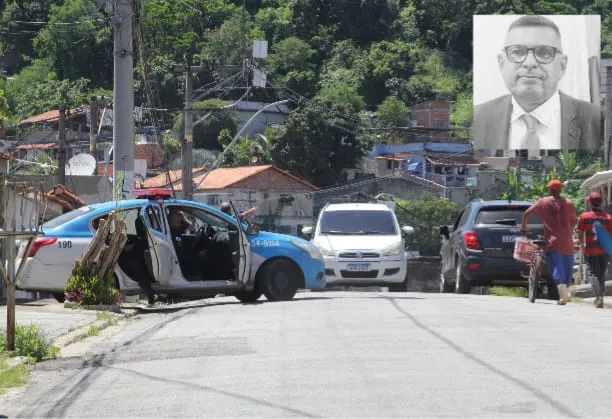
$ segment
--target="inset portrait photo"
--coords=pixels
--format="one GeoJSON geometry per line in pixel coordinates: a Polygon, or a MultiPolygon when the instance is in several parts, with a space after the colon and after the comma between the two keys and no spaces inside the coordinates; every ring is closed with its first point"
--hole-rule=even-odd
{"type": "Polygon", "coordinates": [[[473,15],[473,77],[474,119],[472,128],[474,149],[487,150],[526,150],[534,154],[540,150],[557,150],[598,149],[601,144],[600,63],[600,15],[473,15]]]}

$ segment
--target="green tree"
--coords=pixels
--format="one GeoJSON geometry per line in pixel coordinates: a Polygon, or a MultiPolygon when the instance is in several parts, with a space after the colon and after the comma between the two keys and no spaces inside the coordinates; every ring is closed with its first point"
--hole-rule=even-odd
{"type": "Polygon", "coordinates": [[[0,52],[4,55],[4,59],[8,64],[7,69],[11,75],[21,70],[34,56],[33,40],[42,28],[40,24],[30,23],[27,22],[47,22],[51,6],[61,4],[62,0],[22,0],[20,1],[9,1],[2,12],[2,16],[0,20],[0,26],[5,29],[0,32],[0,52]]]}
{"type": "Polygon", "coordinates": [[[310,47],[305,41],[295,37],[289,37],[272,46],[272,51],[267,60],[267,68],[271,75],[273,80],[303,95],[308,96],[314,93],[316,80],[315,73],[316,67],[312,61],[316,51],[310,47]]]}
{"type": "MultiPolygon", "coordinates": [[[[193,109],[200,109],[200,112],[194,112],[193,121],[194,125],[200,119],[208,115],[203,121],[194,126],[193,131],[193,140],[194,148],[203,148],[209,150],[221,150],[222,146],[219,142],[219,137],[224,128],[233,136],[237,128],[237,122],[233,108],[221,109],[229,104],[225,101],[217,99],[208,99],[193,104],[193,109]]],[[[175,118],[173,129],[177,138],[184,138],[184,115],[181,111],[175,118]]]]}
{"type": "Polygon", "coordinates": [[[438,256],[440,252],[441,242],[441,238],[438,230],[439,226],[451,224],[458,215],[460,208],[452,201],[428,193],[424,193],[418,200],[397,200],[396,205],[396,214],[401,224],[411,226],[415,229],[415,233],[406,238],[406,243],[407,249],[419,251],[422,256],[438,256]]]}
{"type": "Polygon", "coordinates": [[[410,119],[410,111],[403,101],[394,96],[389,96],[377,107],[376,116],[376,125],[387,128],[396,127],[408,126],[410,119]]]}
{"type": "Polygon", "coordinates": [[[82,78],[72,81],[66,79],[60,80],[52,69],[49,60],[35,60],[32,65],[25,68],[11,81],[6,86],[6,95],[10,109],[19,117],[23,118],[57,108],[60,103],[64,103],[71,108],[88,103],[91,90],[89,84],[89,80],[82,78]]]}
{"type": "Polygon", "coordinates": [[[271,153],[275,164],[310,181],[316,185],[322,187],[337,183],[343,170],[354,166],[358,159],[362,157],[371,145],[358,133],[359,125],[356,119],[357,115],[352,115],[347,111],[351,104],[338,104],[327,98],[320,98],[313,102],[299,108],[291,114],[284,128],[266,134],[271,141],[272,146],[271,153]],[[344,116],[339,119],[338,115],[344,116]]]}
{"type": "Polygon", "coordinates": [[[50,23],[41,30],[34,40],[34,49],[38,57],[48,58],[59,79],[65,79],[76,80],[82,78],[89,79],[94,86],[107,88],[111,87],[113,72],[113,55],[112,28],[109,20],[99,9],[94,0],[66,0],[60,5],[51,5],[48,18],[50,23]],[[67,29],[65,23],[71,23],[67,29]]]}
{"type": "Polygon", "coordinates": [[[247,136],[240,138],[229,150],[227,148],[232,138],[228,137],[223,141],[223,147],[227,150],[225,155],[221,164],[222,167],[238,167],[252,165],[251,157],[256,155],[259,159],[256,164],[270,164],[272,161],[270,150],[270,143],[266,136],[259,134],[254,138],[250,138],[247,136]]]}

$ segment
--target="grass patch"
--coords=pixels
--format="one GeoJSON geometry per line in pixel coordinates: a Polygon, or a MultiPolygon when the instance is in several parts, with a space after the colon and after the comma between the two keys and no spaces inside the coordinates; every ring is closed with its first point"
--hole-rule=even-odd
{"type": "Polygon", "coordinates": [[[113,315],[106,311],[102,311],[102,312],[97,313],[97,320],[104,321],[108,323],[110,324],[108,325],[115,325],[118,323],[116,318],[113,315]]]}
{"type": "Polygon", "coordinates": [[[89,336],[95,336],[99,335],[100,331],[99,327],[93,324],[92,323],[89,327],[87,334],[89,336]]]}
{"type": "Polygon", "coordinates": [[[25,325],[17,325],[15,331],[15,351],[10,354],[6,354],[6,330],[0,330],[0,351],[4,352],[4,355],[13,355],[26,357],[30,360],[36,362],[46,359],[51,359],[55,358],[59,355],[60,349],[54,345],[52,340],[48,338],[42,330],[35,325],[23,326],[25,325]]]}
{"type": "Polygon", "coordinates": [[[14,387],[18,387],[27,384],[29,376],[29,371],[27,365],[21,365],[8,369],[6,369],[0,372],[0,394],[4,394],[7,388],[14,387]]]}
{"type": "Polygon", "coordinates": [[[489,294],[492,295],[502,296],[515,297],[527,297],[527,289],[520,287],[510,287],[496,286],[489,289],[489,294]]]}

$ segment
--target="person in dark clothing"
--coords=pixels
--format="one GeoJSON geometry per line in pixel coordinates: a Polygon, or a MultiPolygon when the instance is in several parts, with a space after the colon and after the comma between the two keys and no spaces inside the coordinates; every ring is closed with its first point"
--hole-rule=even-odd
{"type": "Polygon", "coordinates": [[[579,238],[580,247],[587,264],[588,274],[595,296],[595,307],[604,309],[605,279],[608,262],[608,256],[599,243],[595,229],[594,223],[599,222],[608,232],[612,233],[612,216],[602,210],[603,200],[601,195],[597,192],[592,192],[587,199],[591,207],[591,211],[587,211],[581,214],[578,224],[579,238]]]}

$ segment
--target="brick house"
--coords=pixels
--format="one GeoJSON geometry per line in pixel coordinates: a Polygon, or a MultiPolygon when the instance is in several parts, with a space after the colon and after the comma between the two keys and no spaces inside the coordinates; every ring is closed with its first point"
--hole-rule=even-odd
{"type": "MultiPolygon", "coordinates": [[[[205,171],[201,169],[193,169],[193,180],[196,185],[200,185],[194,191],[194,200],[216,206],[227,200],[232,200],[238,209],[242,211],[254,206],[258,209],[252,220],[267,230],[297,235],[302,225],[308,225],[312,222],[313,214],[313,195],[319,188],[294,175],[282,170],[274,165],[261,165],[230,168],[217,168],[205,176],[205,171]]],[[[171,187],[176,191],[182,190],[180,170],[169,171],[170,180],[167,173],[146,179],[143,186],[147,188],[156,187],[171,187]]]]}
{"type": "MultiPolygon", "coordinates": [[[[165,157],[163,147],[157,143],[139,143],[135,144],[134,159],[146,162],[146,170],[158,168],[163,165],[165,157]]],[[[100,174],[104,173],[106,163],[100,160],[97,164],[97,173],[100,174]]],[[[109,162],[107,169],[107,173],[112,175],[113,171],[113,163],[109,162]]]]}

